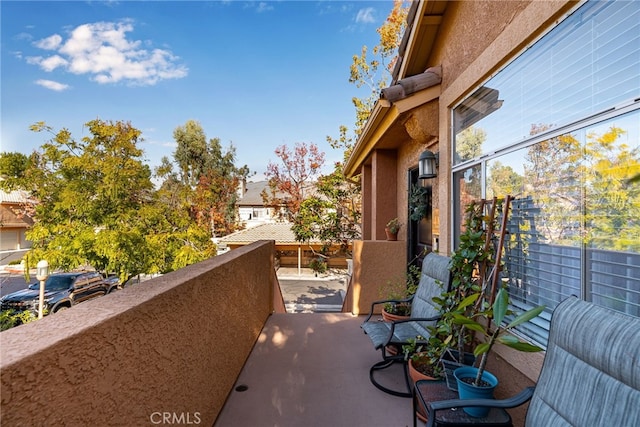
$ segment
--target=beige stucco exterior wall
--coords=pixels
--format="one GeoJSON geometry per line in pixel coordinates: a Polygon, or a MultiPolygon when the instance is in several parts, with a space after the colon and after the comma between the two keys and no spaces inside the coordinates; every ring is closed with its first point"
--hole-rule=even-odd
{"type": "Polygon", "coordinates": [[[273,263],[274,245],[272,241],[262,241],[80,305],[36,322],[20,326],[0,333],[1,409],[3,425],[73,425],[102,426],[153,425],[152,417],[164,412],[183,416],[202,425],[213,425],[266,320],[273,309],[274,289],[278,289],[273,263]]]}
{"type": "MultiPolygon", "coordinates": [[[[387,298],[383,293],[389,282],[396,282],[406,277],[406,242],[398,240],[399,241],[355,241],[353,248],[353,272],[343,307],[343,311],[357,315],[370,313],[372,302],[387,298]]],[[[379,314],[382,307],[378,306],[375,312],[379,314]]]]}

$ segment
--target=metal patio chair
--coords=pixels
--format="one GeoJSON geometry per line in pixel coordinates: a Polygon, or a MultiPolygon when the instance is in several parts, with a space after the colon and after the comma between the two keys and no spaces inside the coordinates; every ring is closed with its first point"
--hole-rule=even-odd
{"type": "Polygon", "coordinates": [[[385,392],[399,397],[412,397],[412,386],[408,376],[407,366],[402,349],[402,345],[409,344],[409,340],[419,336],[429,339],[429,326],[434,326],[439,317],[439,307],[432,301],[433,297],[439,296],[443,291],[449,289],[451,278],[451,274],[449,268],[450,258],[436,253],[428,253],[424,259],[422,264],[420,281],[416,292],[413,296],[403,300],[383,300],[373,302],[369,315],[361,326],[372,342],[376,350],[381,350],[382,360],[374,364],[370,370],[370,380],[376,387],[385,392]],[[376,319],[372,320],[373,313],[376,305],[384,304],[390,302],[409,302],[411,306],[411,315],[408,319],[389,322],[376,319]],[[395,363],[402,363],[405,375],[406,391],[393,390],[379,383],[375,377],[375,372],[391,366],[395,363]],[[388,347],[396,350],[389,352],[388,347]]]}

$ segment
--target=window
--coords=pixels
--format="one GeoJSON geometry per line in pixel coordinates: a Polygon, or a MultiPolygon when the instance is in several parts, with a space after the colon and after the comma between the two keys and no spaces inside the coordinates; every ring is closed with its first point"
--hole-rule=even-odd
{"type": "Polygon", "coordinates": [[[521,333],[542,345],[546,342],[550,312],[561,301],[571,294],[640,318],[640,184],[629,184],[628,179],[640,172],[640,5],[636,2],[588,2],[454,109],[455,153],[453,177],[455,195],[454,221],[460,225],[460,214],[469,200],[510,194],[516,198],[511,211],[505,271],[513,306],[519,312],[544,303],[549,309],[544,315],[519,329],[521,333]]]}

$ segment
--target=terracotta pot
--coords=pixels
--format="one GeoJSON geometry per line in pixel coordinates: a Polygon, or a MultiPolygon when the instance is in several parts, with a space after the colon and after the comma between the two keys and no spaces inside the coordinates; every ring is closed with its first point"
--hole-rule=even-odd
{"type": "Polygon", "coordinates": [[[399,315],[398,315],[386,312],[387,311],[383,308],[382,312],[382,316],[383,320],[391,322],[392,321],[405,320],[409,318],[411,316],[399,315]]]}
{"type": "Polygon", "coordinates": [[[397,239],[397,231],[396,233],[392,233],[388,228],[385,228],[386,238],[389,241],[396,241],[397,239]]]}
{"type": "MultiPolygon", "coordinates": [[[[384,321],[389,321],[387,322],[402,320],[409,318],[411,316],[395,315],[397,314],[388,313],[383,307],[382,313],[382,317],[384,321]]],[[[398,354],[396,347],[392,346],[388,346],[386,347],[385,348],[388,355],[394,356],[398,354]]]]}
{"type": "MultiPolygon", "coordinates": [[[[409,375],[412,381],[414,385],[418,380],[434,380],[435,378],[424,374],[416,369],[413,364],[413,360],[409,358],[408,367],[409,375]]],[[[421,402],[418,402],[418,406],[417,415],[419,419],[423,422],[427,422],[426,410],[423,406],[421,402]]]]}

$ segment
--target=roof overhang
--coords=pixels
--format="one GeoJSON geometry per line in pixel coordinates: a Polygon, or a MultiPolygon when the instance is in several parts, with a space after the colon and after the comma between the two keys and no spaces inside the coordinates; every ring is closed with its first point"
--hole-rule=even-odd
{"type": "Polygon", "coordinates": [[[441,69],[437,67],[428,69],[428,63],[445,9],[448,1],[438,0],[424,0],[411,7],[408,18],[408,26],[399,49],[399,60],[393,72],[393,84],[382,93],[392,94],[388,99],[382,98],[377,101],[367,122],[364,127],[344,168],[344,172],[347,177],[352,178],[360,173],[361,167],[366,164],[372,152],[376,149],[396,148],[410,138],[404,125],[413,110],[428,102],[438,98],[440,94],[441,69]],[[438,79],[434,80],[425,74],[438,74],[438,79]],[[399,90],[404,92],[398,97],[399,90]]]}

